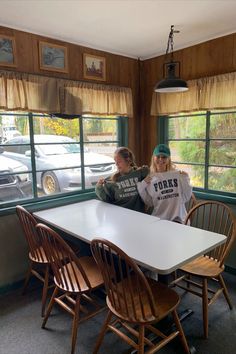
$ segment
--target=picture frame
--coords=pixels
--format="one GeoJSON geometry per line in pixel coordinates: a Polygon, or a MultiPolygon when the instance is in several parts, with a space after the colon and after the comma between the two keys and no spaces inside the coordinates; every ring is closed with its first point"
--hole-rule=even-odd
{"type": "Polygon", "coordinates": [[[54,71],[58,72],[67,73],[68,71],[68,54],[67,47],[65,46],[50,43],[50,42],[39,41],[39,66],[41,70],[54,71]]]}
{"type": "Polygon", "coordinates": [[[106,81],[106,59],[107,58],[99,56],[85,53],[83,55],[83,75],[85,79],[97,80],[102,81],[106,81]]]}
{"type": "Polygon", "coordinates": [[[11,36],[0,34],[0,65],[3,66],[16,67],[17,65],[16,46],[15,38],[12,36],[11,36]]]}

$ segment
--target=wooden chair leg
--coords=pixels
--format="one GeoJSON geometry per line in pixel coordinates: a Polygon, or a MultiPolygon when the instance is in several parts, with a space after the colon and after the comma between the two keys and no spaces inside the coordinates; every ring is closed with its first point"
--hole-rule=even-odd
{"type": "Polygon", "coordinates": [[[175,309],[172,313],[173,317],[176,327],[179,332],[180,339],[183,347],[184,348],[184,352],[188,354],[190,353],[190,351],[185,335],[180,321],[176,310],[175,309]]]}
{"type": "Polygon", "coordinates": [[[109,324],[112,317],[112,314],[110,310],[109,309],[107,316],[107,317],[104,323],[101,331],[97,340],[95,347],[93,351],[93,354],[97,354],[100,347],[105,334],[108,328],[108,324],[109,324]]]}
{"type": "Polygon", "coordinates": [[[139,335],[138,350],[138,354],[144,354],[144,340],[145,326],[141,325],[139,327],[139,335]]]}
{"type": "Polygon", "coordinates": [[[45,309],[46,302],[48,289],[49,277],[49,265],[46,266],[44,281],[43,291],[42,298],[42,305],[41,316],[44,317],[45,309]]]}
{"type": "Polygon", "coordinates": [[[203,285],[202,292],[202,306],[203,318],[204,336],[206,340],[208,337],[208,285],[207,278],[204,278],[202,281],[203,285]]]}
{"type": "Polygon", "coordinates": [[[43,322],[41,327],[44,328],[45,328],[46,323],[51,312],[52,308],[54,304],[54,300],[59,290],[58,287],[55,287],[54,291],[51,298],[47,309],[46,312],[43,322]]]}
{"type": "Polygon", "coordinates": [[[220,284],[223,289],[223,293],[228,304],[230,309],[232,310],[233,308],[232,302],[231,302],[228,291],[223,278],[222,275],[219,275],[218,279],[219,279],[220,284]]]}
{"type": "Polygon", "coordinates": [[[22,295],[24,295],[26,288],[29,282],[30,276],[31,278],[32,268],[32,261],[30,261],[30,263],[26,276],[23,287],[22,291],[22,295]]]}
{"type": "Polygon", "coordinates": [[[74,354],[77,337],[77,333],[78,327],[79,317],[80,305],[81,295],[77,295],[75,302],[74,314],[73,318],[72,331],[72,339],[71,350],[71,354],[74,354]]]}

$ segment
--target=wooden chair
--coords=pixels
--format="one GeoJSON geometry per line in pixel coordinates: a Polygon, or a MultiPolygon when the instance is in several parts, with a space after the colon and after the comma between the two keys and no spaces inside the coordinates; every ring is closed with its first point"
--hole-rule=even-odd
{"type": "Polygon", "coordinates": [[[96,354],[100,347],[106,331],[111,330],[136,350],[140,354],[144,354],[144,345],[150,348],[146,353],[154,353],[160,349],[176,337],[179,336],[181,340],[183,348],[183,352],[189,353],[188,345],[178,317],[176,309],[179,303],[179,297],[177,293],[163,284],[159,283],[152,279],[146,278],[135,262],[119,248],[110,242],[102,239],[94,239],[91,243],[91,249],[94,256],[103,276],[107,295],[108,314],[94,349],[93,353],[96,354]],[[166,335],[152,325],[158,322],[170,314],[173,316],[176,327],[171,334],[166,335]],[[154,344],[145,334],[145,329],[161,338],[158,344],[154,344]],[[130,338],[128,334],[129,334],[136,339],[130,338]],[[122,332],[121,328],[127,330],[122,332]],[[114,315],[114,320],[111,319],[114,315]],[[114,261],[114,254],[116,258],[114,261]]]}
{"type": "Polygon", "coordinates": [[[36,228],[37,222],[33,216],[23,207],[17,204],[16,211],[18,216],[29,248],[29,258],[30,262],[28,271],[25,280],[23,288],[22,293],[24,293],[29,282],[30,277],[33,275],[43,282],[42,307],[41,311],[41,315],[44,316],[46,301],[49,285],[49,271],[50,267],[49,262],[46,256],[40,239],[37,233],[36,228]]]}
{"type": "Polygon", "coordinates": [[[54,274],[55,289],[53,293],[42,324],[42,328],[45,328],[46,323],[50,314],[54,304],[56,303],[73,316],[71,354],[74,354],[77,336],[77,331],[79,322],[83,321],[93,316],[105,308],[100,306],[91,293],[94,290],[103,285],[103,279],[101,273],[98,268],[93,257],[89,256],[78,258],[74,252],[69,246],[54,230],[43,224],[38,224],[36,228],[39,234],[42,239],[45,252],[50,262],[52,270],[54,274]],[[87,301],[94,310],[89,312],[83,302],[87,301]],[[79,317],[83,312],[83,316],[79,317]]]}
{"type": "Polygon", "coordinates": [[[198,202],[193,192],[190,199],[186,204],[185,202],[185,206],[188,213],[198,202]]]}
{"type": "Polygon", "coordinates": [[[236,221],[229,207],[220,202],[214,201],[208,201],[204,202],[201,202],[191,209],[187,216],[185,223],[186,225],[190,221],[190,226],[226,235],[227,239],[225,243],[206,254],[195,259],[179,269],[185,273],[173,281],[171,285],[176,285],[181,288],[194,294],[202,298],[202,307],[203,317],[204,335],[206,339],[208,336],[208,306],[212,304],[218,297],[222,293],[223,293],[230,309],[232,309],[232,304],[229,297],[229,294],[223,279],[222,274],[224,270],[224,262],[232,246],[236,236],[236,221]],[[208,283],[212,281],[218,284],[216,290],[210,289],[208,283]]]}

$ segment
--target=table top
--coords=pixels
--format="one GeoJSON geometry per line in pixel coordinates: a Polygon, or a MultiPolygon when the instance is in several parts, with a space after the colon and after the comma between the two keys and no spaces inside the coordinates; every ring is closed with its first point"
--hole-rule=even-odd
{"type": "Polygon", "coordinates": [[[33,213],[36,218],[66,232],[71,235],[84,241],[90,243],[93,238],[104,238],[114,243],[136,261],[139,265],[162,274],[167,274],[185,264],[189,261],[225,242],[226,237],[223,235],[160,219],[156,217],[134,211],[96,200],[91,200],[37,212],[33,213]]]}

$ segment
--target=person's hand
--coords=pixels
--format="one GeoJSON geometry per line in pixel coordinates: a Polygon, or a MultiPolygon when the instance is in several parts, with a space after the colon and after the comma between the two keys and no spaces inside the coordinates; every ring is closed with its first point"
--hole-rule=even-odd
{"type": "Polygon", "coordinates": [[[152,178],[149,174],[147,177],[145,177],[144,181],[148,184],[151,182],[152,178]]]}
{"type": "Polygon", "coordinates": [[[178,171],[181,173],[179,174],[182,174],[186,176],[188,176],[188,173],[182,170],[178,171]]]}
{"type": "Polygon", "coordinates": [[[97,183],[97,186],[101,186],[104,185],[105,180],[103,179],[105,178],[100,178],[97,183]]]}

